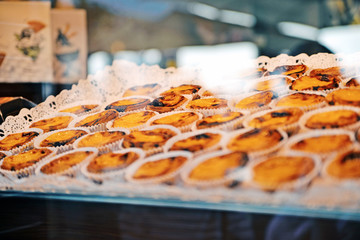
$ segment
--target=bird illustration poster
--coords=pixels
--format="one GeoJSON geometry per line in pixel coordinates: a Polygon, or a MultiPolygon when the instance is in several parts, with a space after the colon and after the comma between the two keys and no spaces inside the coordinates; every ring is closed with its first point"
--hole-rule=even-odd
{"type": "Polygon", "coordinates": [[[53,61],[54,75],[56,83],[76,83],[78,80],[86,78],[87,47],[86,15],[86,11],[81,9],[53,9],[51,12],[52,29],[53,61]]]}
{"type": "Polygon", "coordinates": [[[51,59],[52,48],[51,43],[50,2],[0,2],[0,82],[51,82],[53,78],[51,59]]]}

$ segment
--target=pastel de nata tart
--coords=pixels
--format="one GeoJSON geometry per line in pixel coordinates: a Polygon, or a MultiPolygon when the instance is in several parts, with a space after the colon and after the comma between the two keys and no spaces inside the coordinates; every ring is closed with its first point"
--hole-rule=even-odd
{"type": "Polygon", "coordinates": [[[200,120],[196,121],[196,128],[198,129],[202,129],[218,127],[229,123],[234,123],[235,120],[240,120],[244,115],[243,113],[239,112],[226,112],[226,113],[211,115],[212,116],[208,116],[200,120]]]}
{"type": "Polygon", "coordinates": [[[254,90],[261,91],[268,91],[275,90],[278,88],[282,87],[286,87],[288,82],[290,81],[288,78],[284,77],[277,77],[275,78],[267,79],[260,81],[255,82],[254,89],[254,90]]]}
{"type": "Polygon", "coordinates": [[[147,84],[134,86],[128,89],[124,92],[123,97],[136,96],[136,95],[141,96],[143,95],[148,96],[152,94],[161,88],[161,85],[156,83],[149,83],[151,84],[147,84]]]}
{"type": "Polygon", "coordinates": [[[250,96],[244,98],[240,100],[235,103],[235,108],[240,109],[249,109],[260,108],[269,104],[273,99],[277,97],[277,96],[274,92],[270,91],[262,91],[264,92],[257,93],[250,96]]]}
{"type": "MultiPolygon", "coordinates": [[[[277,155],[277,156],[268,157],[266,160],[262,161],[252,167],[252,178],[253,182],[263,189],[266,190],[275,190],[284,186],[284,185],[294,183],[292,189],[297,187],[296,181],[303,179],[315,170],[316,165],[312,157],[306,156],[277,155]]],[[[309,181],[312,179],[308,179],[308,183],[309,181]]]]}
{"type": "Polygon", "coordinates": [[[199,131],[186,135],[180,135],[176,138],[173,139],[171,143],[169,142],[167,148],[170,151],[175,151],[179,150],[183,151],[196,152],[204,150],[207,150],[216,147],[220,142],[222,138],[222,134],[219,132],[212,132],[204,130],[203,131],[199,131]]]}
{"type": "Polygon", "coordinates": [[[305,108],[309,108],[325,102],[325,96],[317,94],[311,93],[300,92],[296,92],[282,97],[278,99],[275,105],[277,107],[294,107],[305,108]]]}
{"type": "Polygon", "coordinates": [[[184,127],[193,123],[199,119],[200,119],[200,115],[194,112],[173,112],[175,113],[165,114],[163,117],[162,115],[158,116],[154,120],[150,120],[150,125],[161,125],[165,124],[174,126],[179,128],[184,127]]]}
{"type": "Polygon", "coordinates": [[[325,76],[327,77],[336,76],[341,76],[341,69],[338,67],[329,67],[331,68],[319,69],[314,69],[311,71],[310,72],[310,77],[314,77],[321,78],[325,76]]]}
{"type": "Polygon", "coordinates": [[[35,141],[40,141],[39,143],[35,143],[35,145],[39,145],[39,147],[59,147],[72,144],[79,138],[89,133],[84,130],[76,129],[71,129],[69,130],[63,130],[52,133],[44,136],[44,139],[37,140],[35,141]]]}
{"type": "Polygon", "coordinates": [[[118,117],[112,122],[111,127],[114,128],[133,128],[144,125],[148,120],[156,115],[157,114],[153,111],[141,111],[139,112],[129,113],[118,117]]]}
{"type": "Polygon", "coordinates": [[[152,110],[161,113],[169,112],[171,111],[179,108],[186,103],[187,99],[187,98],[181,95],[176,94],[172,93],[170,93],[155,99],[145,107],[148,110],[152,110]]]}
{"type": "Polygon", "coordinates": [[[72,168],[76,166],[81,163],[89,157],[93,155],[96,151],[84,150],[80,150],[82,151],[77,151],[67,152],[56,157],[55,157],[45,164],[41,166],[39,166],[40,168],[40,173],[48,175],[55,174],[62,174],[68,171],[72,168]]]}
{"type": "Polygon", "coordinates": [[[308,67],[306,65],[302,64],[300,65],[284,65],[276,67],[271,73],[270,71],[270,75],[286,75],[295,78],[295,79],[301,77],[308,69],[308,67]]]}
{"type": "Polygon", "coordinates": [[[339,82],[331,78],[329,78],[325,76],[321,78],[305,76],[304,76],[297,79],[290,85],[290,89],[293,90],[297,91],[310,90],[316,91],[327,90],[335,89],[339,87],[339,82]]]}
{"type": "Polygon", "coordinates": [[[227,100],[222,98],[210,97],[211,98],[206,98],[196,99],[189,102],[186,106],[187,109],[199,110],[204,109],[216,109],[225,108],[229,105],[227,105],[227,100]]]}
{"type": "Polygon", "coordinates": [[[109,110],[102,111],[98,113],[87,116],[83,118],[74,124],[75,127],[90,127],[102,124],[104,124],[114,119],[118,116],[118,112],[117,111],[113,109],[109,109],[109,110]]]}
{"type": "Polygon", "coordinates": [[[247,126],[255,128],[280,128],[278,127],[284,128],[293,124],[297,123],[300,118],[303,114],[303,111],[298,108],[280,108],[278,109],[269,110],[258,112],[259,113],[251,115],[246,121],[245,119],[244,125],[247,126]]]}
{"type": "Polygon", "coordinates": [[[248,157],[246,153],[237,151],[233,152],[221,151],[218,153],[213,153],[210,155],[205,155],[205,158],[198,162],[196,164],[190,171],[188,176],[188,180],[197,182],[210,181],[222,180],[223,179],[236,170],[245,166],[248,161],[248,157]]]}
{"type": "Polygon", "coordinates": [[[110,104],[105,107],[105,110],[111,109],[115,109],[116,110],[119,112],[126,112],[139,110],[145,108],[146,105],[150,103],[150,99],[146,98],[134,97],[128,97],[130,98],[125,98],[114,102],[110,104]]]}
{"type": "Polygon", "coordinates": [[[139,130],[132,131],[131,133],[125,136],[122,144],[124,148],[129,148],[133,147],[140,148],[144,150],[150,150],[156,148],[162,147],[169,139],[175,136],[178,132],[175,131],[170,128],[166,127],[167,128],[159,126],[158,128],[139,130]]]}
{"type": "Polygon", "coordinates": [[[351,149],[337,154],[326,166],[325,168],[326,172],[326,174],[334,178],[341,179],[359,179],[360,177],[360,151],[357,149],[351,149]]]}
{"type": "Polygon", "coordinates": [[[201,86],[192,84],[182,84],[182,85],[175,87],[173,87],[170,89],[159,94],[163,96],[168,94],[185,95],[190,95],[198,93],[198,92],[201,88],[201,86]]]}
{"type": "Polygon", "coordinates": [[[331,105],[348,105],[360,107],[360,88],[346,88],[344,89],[339,89],[327,94],[326,99],[327,102],[331,105]]]}
{"type": "Polygon", "coordinates": [[[233,151],[239,151],[251,153],[260,152],[276,148],[278,146],[287,138],[286,134],[279,130],[275,129],[244,129],[246,130],[241,130],[234,132],[232,136],[229,139],[226,144],[226,148],[233,151]]]}
{"type": "Polygon", "coordinates": [[[346,82],[345,85],[347,87],[359,87],[360,85],[359,78],[352,78],[346,82]]]}
{"type": "Polygon", "coordinates": [[[110,144],[114,143],[123,139],[126,133],[123,131],[101,131],[99,132],[95,132],[84,136],[75,143],[76,147],[80,148],[83,147],[103,147],[110,144]]]}
{"type": "Polygon", "coordinates": [[[9,151],[22,146],[30,142],[36,137],[39,135],[39,132],[35,131],[27,131],[25,132],[10,134],[0,140],[0,151],[9,151]]]}
{"type": "Polygon", "coordinates": [[[176,152],[158,154],[151,157],[147,158],[142,161],[138,161],[136,162],[128,168],[125,177],[128,181],[138,183],[159,183],[169,181],[171,181],[176,174],[182,169],[192,156],[189,154],[178,151],[174,151],[176,152]]]}
{"type": "Polygon", "coordinates": [[[43,130],[43,132],[47,132],[55,130],[63,129],[67,127],[74,118],[73,116],[69,116],[65,115],[67,116],[58,116],[50,118],[40,120],[33,123],[28,127],[33,128],[38,128],[43,130]]]}
{"type": "Polygon", "coordinates": [[[329,107],[323,109],[320,111],[309,112],[302,120],[302,124],[309,129],[328,129],[337,128],[348,127],[353,124],[357,123],[360,118],[359,114],[355,110],[347,109],[343,109],[336,107],[329,107]]]}
{"type": "Polygon", "coordinates": [[[41,149],[33,149],[14,155],[6,157],[4,159],[1,165],[1,169],[9,171],[18,171],[34,165],[46,157],[53,153],[53,151],[49,149],[43,148],[41,149]]]}
{"type": "Polygon", "coordinates": [[[99,104],[85,104],[83,105],[79,105],[72,107],[66,108],[62,110],[60,110],[60,112],[71,113],[76,115],[80,115],[91,111],[99,107],[99,104]]]}
{"type": "Polygon", "coordinates": [[[138,153],[134,151],[128,151],[124,152],[110,152],[102,154],[101,155],[96,157],[88,164],[86,168],[89,173],[100,174],[102,174],[112,172],[119,170],[124,169],[134,162],[140,159],[141,155],[138,153]]]}
{"type": "MultiPolygon", "coordinates": [[[[311,131],[308,135],[304,134],[304,135],[299,134],[299,135],[292,137],[294,138],[289,140],[287,147],[292,150],[318,154],[328,154],[335,151],[349,147],[353,144],[353,140],[348,134],[342,133],[333,133],[315,135],[317,134],[312,135],[311,131]]],[[[329,131],[331,130],[326,130],[329,131]]]]}

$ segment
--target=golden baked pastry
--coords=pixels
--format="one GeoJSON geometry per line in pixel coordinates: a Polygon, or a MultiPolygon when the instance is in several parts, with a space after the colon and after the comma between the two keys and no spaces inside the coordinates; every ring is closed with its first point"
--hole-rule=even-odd
{"type": "Polygon", "coordinates": [[[213,97],[216,95],[214,93],[208,90],[206,90],[201,94],[203,98],[204,97],[213,97]]]}
{"type": "Polygon", "coordinates": [[[288,81],[286,77],[278,77],[276,78],[263,81],[260,81],[255,84],[254,89],[258,91],[269,91],[279,87],[283,87],[287,86],[287,83],[288,81]]]}
{"type": "Polygon", "coordinates": [[[333,89],[338,88],[339,84],[340,83],[331,78],[326,77],[320,78],[306,76],[300,77],[302,78],[297,79],[291,84],[290,89],[293,90],[299,91],[308,90],[312,90],[316,91],[333,89]]]}
{"type": "Polygon", "coordinates": [[[336,134],[332,135],[324,135],[306,138],[295,143],[290,146],[290,149],[294,150],[320,154],[324,153],[328,153],[337,150],[345,148],[351,145],[352,143],[351,139],[350,138],[347,134],[342,134],[334,135],[336,134]]]}
{"type": "Polygon", "coordinates": [[[213,109],[226,108],[227,106],[227,101],[226,99],[218,98],[203,98],[199,99],[196,99],[191,101],[187,104],[186,108],[191,109],[197,110],[198,109],[213,109]]]}
{"type": "Polygon", "coordinates": [[[312,129],[324,129],[339,128],[347,126],[355,123],[360,119],[359,115],[355,112],[351,110],[332,110],[334,111],[329,111],[317,113],[309,117],[305,123],[305,127],[312,129]]]}
{"type": "Polygon", "coordinates": [[[159,118],[151,122],[151,125],[161,125],[165,124],[174,126],[175,127],[181,127],[189,125],[198,120],[199,118],[198,114],[197,114],[193,112],[180,112],[178,113],[174,113],[170,115],[159,118]]]}
{"type": "Polygon", "coordinates": [[[330,176],[335,177],[341,179],[359,179],[360,177],[360,151],[356,150],[350,150],[339,154],[331,161],[327,167],[327,172],[330,176]]]}
{"type": "Polygon", "coordinates": [[[217,114],[209,116],[197,121],[196,124],[197,129],[202,129],[216,127],[230,122],[240,118],[245,115],[239,112],[225,112],[227,113],[217,114]]]}
{"type": "Polygon", "coordinates": [[[283,109],[279,109],[270,111],[252,119],[248,122],[248,126],[256,128],[273,128],[284,127],[291,124],[296,123],[303,114],[303,113],[304,112],[297,108],[281,108],[283,109]]]}
{"type": "Polygon", "coordinates": [[[59,112],[65,112],[75,114],[77,115],[85,113],[90,111],[98,107],[100,105],[96,104],[89,104],[85,105],[80,105],[64,109],[59,112]]]}
{"type": "Polygon", "coordinates": [[[324,76],[328,77],[335,76],[341,76],[341,69],[338,67],[329,67],[331,68],[321,69],[314,69],[309,73],[310,77],[314,77],[321,78],[324,76]]]}
{"type": "Polygon", "coordinates": [[[182,106],[187,100],[184,96],[172,93],[170,93],[155,99],[145,107],[148,110],[152,110],[161,113],[169,112],[182,106]]]}
{"type": "Polygon", "coordinates": [[[137,98],[129,98],[116,101],[112,103],[105,107],[105,110],[112,109],[114,109],[118,111],[119,112],[126,112],[133,111],[137,110],[142,109],[148,104],[150,103],[150,100],[146,98],[139,98],[135,97],[137,98]]]}
{"type": "Polygon", "coordinates": [[[253,181],[258,184],[264,189],[269,190],[273,190],[279,187],[283,184],[293,182],[309,174],[315,167],[314,161],[310,157],[302,156],[273,156],[258,164],[253,167],[253,181]]]}
{"type": "Polygon", "coordinates": [[[204,133],[200,133],[181,140],[176,141],[172,146],[170,149],[171,151],[182,150],[193,152],[194,152],[207,149],[212,147],[219,143],[222,137],[222,135],[217,133],[206,132],[204,133]]]}
{"type": "Polygon", "coordinates": [[[184,84],[176,87],[173,87],[170,89],[161,93],[160,95],[163,96],[168,94],[185,95],[196,94],[201,88],[202,87],[198,85],[188,84],[184,84]]]}
{"type": "Polygon", "coordinates": [[[57,116],[55,117],[49,118],[37,121],[33,123],[28,127],[33,128],[37,128],[41,129],[45,132],[47,132],[55,130],[63,129],[67,127],[68,127],[69,123],[74,119],[72,116],[57,116]]]}
{"type": "Polygon", "coordinates": [[[124,92],[123,97],[133,96],[138,95],[144,95],[146,96],[151,94],[161,88],[161,85],[156,83],[151,83],[149,84],[134,86],[128,89],[124,92]]]}
{"type": "Polygon", "coordinates": [[[227,175],[236,169],[245,166],[248,160],[247,154],[240,152],[232,152],[226,154],[210,158],[202,162],[194,168],[192,170],[189,175],[189,179],[191,180],[204,181],[208,181],[222,179],[227,175]]]}
{"type": "Polygon", "coordinates": [[[87,132],[82,130],[64,130],[52,134],[47,137],[43,140],[41,141],[40,146],[41,147],[58,147],[71,144],[75,142],[76,140],[82,136],[87,134],[87,132]]]}
{"type": "Polygon", "coordinates": [[[257,93],[250,96],[242,99],[236,103],[235,108],[244,109],[259,108],[264,106],[270,103],[272,99],[276,98],[278,96],[271,91],[262,91],[264,92],[257,93]]]}
{"type": "Polygon", "coordinates": [[[117,111],[113,109],[109,109],[89,116],[84,118],[75,124],[75,127],[89,127],[97,125],[106,123],[114,119],[118,116],[118,112],[117,111]]]}
{"type": "Polygon", "coordinates": [[[111,152],[103,154],[99,156],[98,156],[91,161],[87,167],[87,171],[91,173],[94,173],[99,174],[114,171],[125,168],[140,158],[140,157],[137,153],[130,151],[129,152],[123,153],[115,153],[111,152]]]}
{"type": "Polygon", "coordinates": [[[280,98],[276,104],[277,107],[308,107],[314,105],[321,104],[319,103],[325,102],[325,97],[321,95],[316,94],[297,92],[299,93],[294,93],[280,98]]]}
{"type": "Polygon", "coordinates": [[[77,143],[77,147],[81,148],[82,147],[102,147],[120,140],[125,136],[125,132],[119,131],[103,131],[101,132],[97,132],[89,134],[85,136],[77,143]]]}
{"type": "Polygon", "coordinates": [[[348,87],[356,87],[360,86],[359,79],[357,78],[351,78],[350,80],[346,82],[345,86],[348,87]]]}
{"type": "Polygon", "coordinates": [[[279,131],[275,129],[274,130],[266,129],[253,129],[246,132],[239,134],[237,134],[229,140],[226,146],[229,149],[233,151],[254,152],[269,149],[276,146],[278,144],[283,140],[283,137],[279,131]]]}
{"type": "Polygon", "coordinates": [[[174,156],[176,157],[171,157],[147,162],[140,166],[135,172],[132,177],[134,179],[140,180],[141,179],[150,179],[152,178],[164,176],[173,173],[185,164],[187,160],[187,158],[182,156],[174,156]]]}
{"type": "Polygon", "coordinates": [[[7,156],[5,153],[1,152],[0,153],[0,160],[1,160],[7,156]]]}
{"type": "Polygon", "coordinates": [[[156,113],[152,111],[139,111],[141,112],[128,113],[128,114],[117,117],[112,124],[112,127],[117,128],[131,128],[143,125],[144,124],[152,117],[156,115],[156,113]]]}
{"type": "Polygon", "coordinates": [[[75,151],[77,152],[72,152],[61,156],[54,159],[48,163],[41,167],[40,171],[45,174],[59,174],[75,166],[83,161],[93,153],[92,151],[75,151]]]}
{"type": "Polygon", "coordinates": [[[3,161],[1,168],[2,169],[10,171],[17,171],[26,168],[35,164],[49,155],[53,152],[52,150],[43,148],[45,149],[32,149],[28,151],[20,153],[16,155],[6,157],[3,161]]]}
{"type": "Polygon", "coordinates": [[[301,77],[307,71],[308,67],[306,65],[300,64],[302,65],[285,65],[276,67],[271,73],[270,71],[270,75],[286,75],[295,78],[295,79],[301,77]]]}
{"type": "Polygon", "coordinates": [[[34,131],[28,131],[30,132],[26,132],[10,134],[5,137],[1,140],[0,141],[0,150],[3,151],[8,151],[21,146],[31,141],[37,136],[39,135],[39,133],[34,131]]]}
{"type": "Polygon", "coordinates": [[[153,149],[154,148],[161,147],[165,144],[167,140],[176,135],[177,134],[173,131],[167,128],[155,128],[157,129],[147,130],[143,130],[133,131],[129,134],[124,137],[123,146],[125,148],[136,147],[141,148],[145,150],[153,149]]]}
{"type": "Polygon", "coordinates": [[[360,107],[360,88],[348,88],[344,89],[339,89],[334,91],[330,93],[326,96],[326,101],[331,105],[348,105],[360,107]]]}

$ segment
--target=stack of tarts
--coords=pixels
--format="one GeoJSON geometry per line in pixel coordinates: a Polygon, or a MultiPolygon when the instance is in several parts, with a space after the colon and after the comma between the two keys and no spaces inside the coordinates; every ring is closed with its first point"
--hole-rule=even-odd
{"type": "Polygon", "coordinates": [[[307,189],[316,179],[330,179],[334,181],[360,180],[360,151],[358,146],[360,122],[360,89],[343,76],[340,68],[314,69],[303,64],[279,66],[271,70],[262,69],[261,78],[252,80],[248,93],[240,90],[227,95],[218,95],[199,84],[181,84],[165,87],[157,83],[132,86],[124,90],[121,96],[110,99],[106,102],[76,102],[60,108],[57,114],[33,121],[27,128],[20,132],[7,135],[0,139],[0,174],[15,182],[38,178],[47,179],[59,176],[70,178],[82,178],[90,183],[117,182],[128,183],[136,186],[151,185],[176,185],[182,188],[223,188],[240,190],[244,188],[261,189],[258,191],[295,191],[307,189]]]}

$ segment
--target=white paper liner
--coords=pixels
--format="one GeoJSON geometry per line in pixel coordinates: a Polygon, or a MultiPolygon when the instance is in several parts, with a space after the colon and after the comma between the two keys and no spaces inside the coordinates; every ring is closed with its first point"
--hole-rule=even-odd
{"type": "MultiPolygon", "coordinates": [[[[297,108],[295,107],[278,107],[272,109],[261,111],[254,113],[246,117],[243,122],[243,126],[246,128],[253,128],[249,124],[252,120],[256,118],[271,112],[274,112],[279,110],[286,109],[297,108]]],[[[292,123],[288,124],[279,125],[273,126],[268,126],[265,128],[269,128],[274,129],[278,128],[290,133],[296,133],[299,128],[299,124],[298,122],[301,117],[301,115],[298,120],[292,123]]]]}
{"type": "MultiPolygon", "coordinates": [[[[324,108],[311,111],[306,113],[300,118],[299,122],[300,128],[304,131],[316,130],[320,130],[321,129],[316,129],[309,128],[305,125],[311,116],[321,113],[336,111],[341,110],[349,110],[354,112],[357,113],[359,119],[360,117],[360,109],[359,107],[345,106],[330,106],[324,108]]],[[[360,121],[355,122],[355,123],[343,126],[336,128],[331,128],[334,129],[338,129],[355,130],[359,128],[360,126],[360,121]]]]}
{"type": "MultiPolygon", "coordinates": [[[[269,103],[259,107],[245,108],[237,108],[236,105],[239,102],[244,99],[263,92],[265,91],[258,92],[260,91],[252,91],[254,92],[246,93],[241,95],[235,96],[229,100],[228,105],[231,110],[235,112],[248,111],[251,113],[264,110],[271,108],[270,107],[271,99],[269,103]]],[[[277,93],[273,93],[277,95],[279,94],[277,93]]]]}
{"type": "MultiPolygon", "coordinates": [[[[86,128],[91,132],[101,131],[105,131],[106,129],[106,125],[110,120],[109,121],[91,126],[83,126],[80,128],[86,128]]],[[[68,127],[70,128],[74,128],[76,124],[86,118],[100,113],[104,111],[102,111],[91,114],[89,114],[79,117],[78,117],[71,122],[68,127]]],[[[119,116],[119,114],[117,111],[117,116],[119,116]]]]}
{"type": "MultiPolygon", "coordinates": [[[[147,121],[147,126],[156,126],[151,124],[154,122],[154,121],[162,118],[165,117],[180,113],[190,113],[193,111],[174,111],[166,113],[156,115],[147,121]]],[[[173,126],[177,128],[182,132],[186,132],[189,131],[196,121],[194,122],[192,122],[184,126],[173,126]]],[[[198,116],[198,120],[202,119],[202,114],[197,112],[192,112],[194,113],[198,116]]]]}
{"type": "MultiPolygon", "coordinates": [[[[280,129],[274,129],[272,130],[278,131],[282,138],[282,140],[280,141],[275,145],[271,147],[256,151],[249,151],[247,152],[250,158],[252,159],[267,155],[269,155],[280,149],[287,141],[288,140],[288,136],[286,132],[280,129]]],[[[254,130],[254,128],[246,128],[244,129],[240,129],[236,131],[229,133],[224,140],[222,148],[224,149],[228,149],[230,151],[235,151],[230,149],[227,146],[230,141],[237,136],[248,132],[254,130]]],[[[267,129],[262,129],[265,130],[267,129]]]]}
{"type": "Polygon", "coordinates": [[[77,115],[79,117],[90,114],[95,113],[99,111],[100,111],[101,107],[102,107],[102,103],[100,101],[96,100],[83,100],[85,101],[80,101],[74,102],[70,104],[65,105],[58,109],[59,113],[63,113],[62,110],[65,110],[74,107],[82,105],[98,105],[98,106],[90,110],[79,114],[74,114],[77,115]]]}
{"type": "Polygon", "coordinates": [[[289,153],[284,153],[276,155],[274,156],[287,156],[302,157],[306,157],[311,158],[314,162],[314,168],[305,176],[287,183],[285,183],[278,185],[272,185],[270,184],[266,186],[263,186],[253,181],[253,175],[254,177],[253,169],[254,167],[270,158],[272,157],[266,157],[259,159],[256,161],[250,162],[249,167],[250,178],[249,185],[255,188],[268,190],[272,190],[281,191],[279,190],[288,191],[292,191],[301,190],[307,187],[312,180],[319,174],[321,167],[321,159],[317,156],[308,154],[300,153],[294,153],[287,152],[289,153]]]}
{"type": "MultiPolygon", "coordinates": [[[[41,142],[51,135],[54,134],[65,131],[74,130],[81,130],[86,132],[87,133],[86,135],[90,133],[90,131],[86,128],[66,128],[68,129],[63,129],[49,132],[42,134],[35,138],[34,143],[34,147],[37,148],[42,148],[44,147],[40,146],[41,142]]],[[[58,153],[61,153],[73,149],[73,144],[68,144],[64,145],[56,147],[46,147],[58,153]]]]}
{"type": "MultiPolygon", "coordinates": [[[[207,133],[220,134],[221,137],[218,143],[214,144],[214,145],[198,151],[192,152],[193,156],[198,156],[207,152],[209,152],[221,149],[222,145],[223,147],[223,142],[225,138],[226,133],[225,132],[220,130],[204,129],[205,130],[200,130],[193,132],[182,133],[182,134],[175,136],[167,141],[165,145],[164,146],[164,152],[172,152],[171,147],[178,141],[186,139],[193,136],[207,133]]],[[[186,151],[184,150],[175,150],[178,151],[186,151]]]]}
{"type": "MultiPolygon", "coordinates": [[[[212,126],[204,129],[207,129],[218,130],[227,131],[231,131],[240,128],[245,117],[250,114],[250,113],[244,110],[245,111],[235,111],[244,115],[236,119],[230,120],[232,121],[225,122],[216,126],[212,126]]],[[[193,124],[191,128],[192,131],[203,130],[203,129],[198,129],[196,124],[197,122],[203,120],[201,119],[200,119],[193,124]]],[[[208,116],[209,117],[213,115],[208,116]]]]}
{"type": "MultiPolygon", "coordinates": [[[[112,120],[106,124],[106,128],[110,131],[112,130],[123,129],[127,129],[131,131],[135,130],[139,130],[144,128],[148,126],[147,123],[150,119],[146,122],[137,126],[131,127],[113,127],[113,124],[114,122],[117,118],[113,120],[112,120]]],[[[159,115],[159,113],[155,111],[149,110],[145,110],[143,111],[147,111],[155,113],[154,117],[155,116],[159,115]]],[[[133,114],[133,111],[132,113],[128,113],[123,115],[120,115],[119,118],[120,118],[127,115],[128,114],[133,114]]],[[[141,112],[140,110],[139,112],[141,112]]]]}
{"type": "Polygon", "coordinates": [[[149,184],[162,183],[172,179],[182,171],[192,159],[192,155],[190,152],[184,151],[173,151],[171,152],[163,153],[154,155],[150,157],[144,159],[140,161],[135,162],[126,169],[125,174],[125,179],[130,182],[132,183],[141,184],[149,184]],[[181,166],[176,170],[170,173],[165,175],[147,179],[134,179],[133,176],[138,169],[139,168],[144,164],[149,162],[153,162],[159,160],[172,157],[176,157],[178,156],[182,156],[187,158],[187,161],[181,166]]]}
{"type": "MultiPolygon", "coordinates": [[[[189,103],[184,104],[184,109],[187,111],[192,111],[200,113],[204,116],[208,116],[222,113],[229,112],[230,110],[228,106],[220,108],[188,108],[187,106],[191,101],[187,102],[189,103]]],[[[219,95],[220,96],[210,97],[205,97],[200,99],[205,99],[216,98],[225,99],[228,104],[230,97],[231,96],[227,96],[219,95]]]]}
{"type": "MultiPolygon", "coordinates": [[[[7,177],[11,180],[15,182],[26,180],[23,178],[26,178],[35,174],[35,170],[38,165],[50,158],[56,155],[56,151],[52,150],[51,151],[53,152],[48,155],[42,158],[41,160],[34,164],[25,168],[23,168],[19,170],[13,171],[2,169],[1,167],[3,163],[4,159],[3,158],[0,162],[0,173],[4,174],[7,177]]],[[[48,148],[37,148],[40,149],[50,149],[48,148]]]]}
{"type": "MultiPolygon", "coordinates": [[[[28,129],[17,132],[15,132],[12,134],[27,132],[35,132],[39,134],[38,136],[33,138],[33,139],[26,143],[21,146],[12,148],[13,149],[11,149],[7,151],[13,153],[11,154],[16,154],[26,150],[30,149],[34,146],[34,142],[36,138],[40,136],[43,132],[43,130],[38,128],[26,128],[28,129]]],[[[6,135],[0,139],[0,141],[7,137],[9,135],[6,135]]]]}
{"type": "Polygon", "coordinates": [[[39,164],[35,170],[35,175],[39,177],[51,178],[59,176],[68,176],[72,177],[76,176],[77,173],[81,167],[81,166],[85,164],[93,158],[98,154],[98,150],[96,148],[92,148],[88,147],[90,148],[81,148],[65,152],[62,153],[50,158],[45,161],[43,161],[39,164]],[[45,174],[41,172],[41,168],[52,161],[53,161],[65,155],[70,154],[76,152],[82,152],[84,151],[88,151],[92,152],[89,156],[79,163],[64,171],[59,173],[49,174],[45,174]]]}
{"type": "Polygon", "coordinates": [[[248,169],[246,166],[248,161],[245,162],[245,165],[233,170],[225,175],[222,179],[210,180],[196,180],[189,178],[190,172],[200,164],[209,159],[212,158],[228,154],[234,152],[227,150],[221,150],[214,152],[208,153],[200,156],[191,161],[180,173],[181,178],[186,185],[202,187],[207,187],[224,186],[232,182],[236,179],[236,181],[241,181],[248,178],[247,173],[248,175],[248,169]]]}
{"type": "Polygon", "coordinates": [[[88,178],[96,182],[102,182],[105,180],[112,179],[120,177],[123,177],[125,170],[135,162],[140,161],[144,159],[146,155],[144,151],[142,149],[138,148],[128,148],[126,149],[125,149],[113,151],[113,153],[118,154],[125,154],[129,152],[133,152],[137,154],[139,158],[129,165],[123,168],[115,170],[113,170],[103,173],[92,173],[87,170],[87,168],[91,162],[94,158],[90,161],[89,161],[81,167],[81,173],[88,178]]]}
{"type": "Polygon", "coordinates": [[[351,146],[344,146],[343,148],[337,149],[333,151],[323,152],[325,153],[312,152],[308,152],[292,149],[291,148],[292,145],[300,141],[308,138],[324,136],[335,135],[348,135],[350,140],[354,143],[355,143],[355,137],[353,132],[348,130],[340,129],[330,129],[326,130],[315,130],[303,133],[298,134],[291,137],[289,139],[285,145],[284,148],[285,151],[294,152],[304,153],[311,154],[315,154],[319,156],[323,159],[332,154],[343,149],[346,149],[351,146]]]}
{"type": "MultiPolygon", "coordinates": [[[[140,131],[152,130],[160,128],[163,128],[168,129],[176,133],[177,134],[173,137],[167,140],[168,141],[177,136],[182,132],[177,128],[170,125],[157,125],[155,126],[151,126],[141,129],[140,131]]],[[[164,145],[159,147],[145,150],[146,149],[142,149],[146,154],[146,156],[149,156],[158,153],[163,152],[164,146],[165,148],[166,142],[164,145]]],[[[123,148],[126,149],[128,148],[126,148],[122,145],[123,148]]]]}
{"type": "MultiPolygon", "coordinates": [[[[123,139],[122,137],[120,140],[115,141],[111,143],[106,144],[99,146],[87,146],[90,147],[94,147],[98,149],[99,153],[99,154],[110,151],[115,151],[120,149],[123,139]]],[[[82,139],[91,135],[93,135],[100,132],[94,132],[85,135],[79,138],[73,143],[73,147],[77,149],[83,147],[79,147],[78,145],[82,139]]],[[[117,132],[117,131],[126,133],[124,135],[124,136],[130,133],[131,132],[127,129],[123,129],[119,128],[118,129],[109,131],[103,131],[106,132],[117,132]]]]}
{"type": "MultiPolygon", "coordinates": [[[[109,99],[102,105],[101,109],[102,111],[106,110],[106,107],[111,104],[118,101],[124,100],[137,98],[142,99],[147,99],[151,102],[155,99],[153,98],[148,96],[134,95],[135,96],[125,97],[114,97],[109,99]]],[[[146,105],[143,107],[138,109],[127,111],[122,112],[118,111],[118,112],[120,116],[125,114],[130,113],[142,111],[145,111],[146,105]]],[[[111,108],[115,110],[117,109],[111,108]]]]}
{"type": "MultiPolygon", "coordinates": [[[[30,127],[32,123],[41,121],[42,120],[50,119],[51,118],[65,116],[69,116],[73,118],[73,120],[71,120],[67,126],[68,127],[69,127],[72,121],[77,118],[77,115],[70,113],[62,113],[58,112],[53,115],[48,115],[45,117],[38,119],[35,121],[31,123],[29,127],[30,127]]],[[[62,129],[58,129],[56,130],[61,130],[62,129]]],[[[63,129],[67,128],[65,127],[66,128],[61,128],[63,129]]],[[[55,131],[55,130],[51,130],[54,131],[55,131]]],[[[39,127],[38,129],[40,129],[39,127]]]]}
{"type": "Polygon", "coordinates": [[[348,153],[355,151],[360,151],[360,145],[358,144],[356,144],[351,147],[332,154],[326,159],[323,165],[321,172],[321,176],[325,179],[332,181],[330,182],[336,185],[339,184],[360,184],[360,179],[358,178],[339,178],[328,173],[328,169],[329,165],[337,159],[339,155],[345,154],[348,153]]]}
{"type": "MultiPolygon", "coordinates": [[[[277,98],[272,100],[270,104],[268,105],[272,108],[283,107],[293,107],[291,106],[277,106],[277,103],[282,99],[289,96],[294,94],[297,93],[313,94],[323,96],[325,97],[326,95],[325,93],[317,91],[290,91],[288,94],[280,96],[277,98]]],[[[310,111],[314,109],[323,108],[321,107],[327,106],[327,103],[324,97],[324,101],[316,104],[304,106],[297,106],[297,108],[298,108],[305,112],[310,111]]]]}

